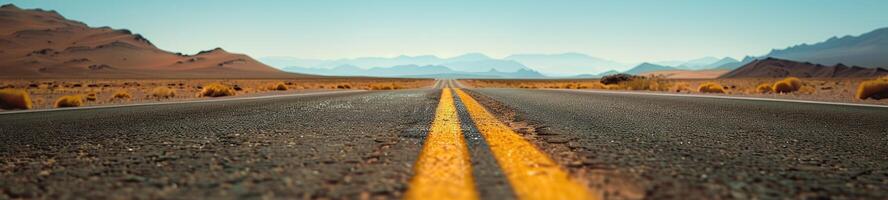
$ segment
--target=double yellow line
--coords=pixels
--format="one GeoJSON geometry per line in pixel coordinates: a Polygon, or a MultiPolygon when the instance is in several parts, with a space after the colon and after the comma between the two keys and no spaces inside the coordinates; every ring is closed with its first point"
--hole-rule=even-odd
{"type": "MultiPolygon", "coordinates": [[[[454,88],[461,101],[465,105],[470,116],[486,142],[518,198],[523,199],[597,199],[598,195],[593,195],[583,185],[571,180],[567,173],[549,157],[497,119],[469,95],[458,88],[454,88]]],[[[478,193],[473,181],[470,155],[462,133],[452,94],[449,88],[443,88],[435,118],[414,169],[414,175],[405,199],[478,199],[478,193]]]]}

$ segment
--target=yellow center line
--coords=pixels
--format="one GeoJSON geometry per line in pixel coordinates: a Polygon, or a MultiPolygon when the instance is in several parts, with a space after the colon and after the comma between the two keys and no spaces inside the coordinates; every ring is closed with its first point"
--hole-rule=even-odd
{"type": "Polygon", "coordinates": [[[507,126],[498,120],[470,96],[456,87],[456,92],[467,109],[477,128],[485,139],[499,165],[505,174],[518,198],[526,200],[548,199],[600,199],[600,194],[593,195],[581,184],[570,179],[569,175],[556,163],[532,144],[513,131],[507,126]]]}
{"type": "Polygon", "coordinates": [[[414,167],[414,175],[411,180],[409,189],[405,195],[405,199],[478,199],[478,194],[475,188],[469,152],[461,130],[458,116],[450,89],[444,87],[433,123],[424,143],[422,151],[414,167]]]}

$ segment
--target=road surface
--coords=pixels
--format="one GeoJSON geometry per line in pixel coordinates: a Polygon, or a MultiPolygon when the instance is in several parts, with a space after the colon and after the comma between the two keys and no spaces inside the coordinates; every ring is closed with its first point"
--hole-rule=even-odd
{"type": "Polygon", "coordinates": [[[388,91],[365,91],[298,95],[286,97],[24,113],[0,114],[0,198],[98,199],[113,198],[243,198],[351,199],[400,198],[423,199],[455,197],[466,199],[598,199],[633,199],[794,198],[825,197],[859,199],[888,199],[888,109],[840,105],[571,91],[504,89],[457,89],[459,83],[441,80],[434,88],[388,91]]]}

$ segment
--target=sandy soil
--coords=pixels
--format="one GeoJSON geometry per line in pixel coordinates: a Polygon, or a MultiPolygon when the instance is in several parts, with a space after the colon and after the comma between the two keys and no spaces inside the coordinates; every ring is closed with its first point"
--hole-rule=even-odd
{"type": "Polygon", "coordinates": [[[717,78],[726,73],[730,70],[670,70],[666,71],[657,71],[640,74],[643,76],[651,76],[670,79],[712,79],[717,78]]]}
{"type": "Polygon", "coordinates": [[[194,80],[174,79],[153,80],[141,79],[53,79],[31,80],[0,80],[0,88],[11,88],[27,90],[34,105],[33,109],[52,109],[57,98],[68,95],[82,95],[95,94],[96,98],[91,101],[87,100],[83,106],[110,105],[153,102],[182,101],[208,97],[199,97],[198,94],[203,86],[212,83],[221,83],[237,89],[236,96],[249,96],[270,95],[294,93],[316,90],[382,90],[405,89],[427,87],[434,84],[434,80],[426,79],[395,79],[373,78],[318,78],[314,79],[198,79],[194,80]],[[174,97],[152,97],[152,90],[159,87],[170,88],[176,93],[174,97]],[[132,98],[116,99],[111,97],[118,92],[125,92],[132,98]],[[287,90],[275,90],[270,87],[278,82],[286,85],[287,90]]]}
{"type": "MultiPolygon", "coordinates": [[[[872,78],[825,78],[803,79],[803,89],[792,93],[761,93],[755,90],[759,84],[770,84],[783,79],[779,78],[739,78],[737,79],[659,79],[655,81],[661,85],[660,89],[653,90],[640,90],[647,92],[674,93],[720,95],[758,97],[782,99],[812,100],[818,101],[873,104],[888,105],[888,99],[876,100],[871,99],[863,100],[853,98],[860,83],[872,78]],[[701,93],[697,91],[701,84],[710,82],[717,83],[724,87],[726,94],[701,93]],[[686,85],[680,88],[679,85],[686,85]]],[[[597,79],[550,80],[488,80],[463,80],[464,85],[472,87],[485,88],[515,88],[538,89],[596,89],[580,87],[598,83],[597,79]]]]}

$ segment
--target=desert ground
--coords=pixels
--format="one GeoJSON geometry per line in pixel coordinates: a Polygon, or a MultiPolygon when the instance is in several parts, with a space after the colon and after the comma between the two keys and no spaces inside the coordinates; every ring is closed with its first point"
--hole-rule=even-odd
{"type": "Polygon", "coordinates": [[[661,93],[696,94],[751,97],[838,102],[888,105],[888,99],[876,100],[871,98],[863,99],[855,98],[862,82],[882,80],[886,78],[802,78],[800,87],[790,92],[777,92],[773,90],[775,84],[787,78],[740,78],[718,79],[675,79],[651,78],[643,81],[631,81],[609,85],[601,84],[598,79],[515,80],[497,79],[479,79],[462,81],[466,86],[480,88],[514,88],[537,89],[572,89],[630,91],[637,91],[661,93]],[[722,90],[710,91],[701,91],[701,85],[716,83],[722,90]],[[762,86],[770,89],[762,90],[762,86]]]}
{"type": "MultiPolygon", "coordinates": [[[[282,95],[271,98],[234,98],[229,100],[49,111],[0,114],[0,198],[21,199],[65,199],[69,198],[124,199],[211,198],[322,199],[421,199],[422,195],[461,196],[489,199],[803,199],[815,198],[882,199],[888,197],[884,139],[886,113],[884,107],[658,95],[622,91],[558,90],[462,87],[470,83],[444,80],[415,89],[349,91],[282,95]]],[[[238,83],[254,88],[271,82],[251,80],[238,83]]]]}
{"type": "MultiPolygon", "coordinates": [[[[11,91],[24,91],[29,97],[31,104],[31,109],[48,109],[60,107],[74,107],[159,102],[185,101],[206,98],[214,98],[275,95],[326,90],[390,90],[429,87],[435,82],[429,79],[366,78],[302,78],[300,79],[63,79],[21,80],[0,80],[0,89],[5,93],[11,91]],[[224,86],[221,93],[215,94],[202,94],[210,84],[218,84],[224,86]],[[81,101],[70,105],[60,105],[60,100],[67,97],[75,97],[81,101]]],[[[23,108],[6,108],[8,110],[21,109],[23,108]]]]}

